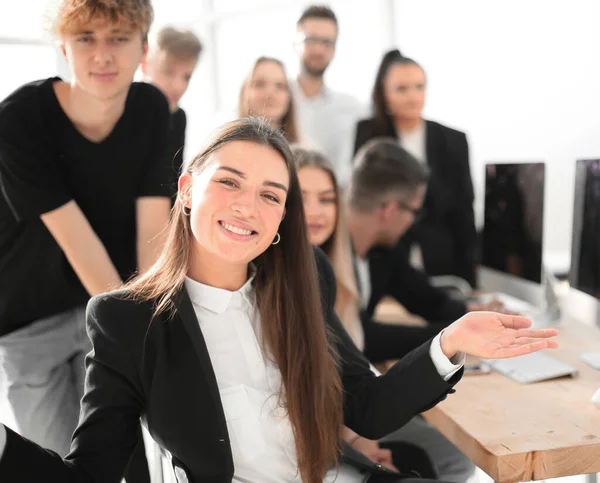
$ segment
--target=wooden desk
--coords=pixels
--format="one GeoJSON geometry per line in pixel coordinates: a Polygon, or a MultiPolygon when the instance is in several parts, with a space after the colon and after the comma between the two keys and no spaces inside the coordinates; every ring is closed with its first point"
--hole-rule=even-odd
{"type": "Polygon", "coordinates": [[[560,323],[559,349],[548,351],[551,355],[576,367],[580,373],[574,378],[564,378],[527,385],[520,384],[498,374],[464,376],[457,386],[457,391],[433,409],[423,415],[474,462],[497,482],[504,483],[545,479],[580,474],[600,472],[600,408],[591,403],[591,397],[600,386],[600,371],[595,370],[579,359],[579,353],[587,351],[600,351],[600,330],[570,319],[560,323]]]}

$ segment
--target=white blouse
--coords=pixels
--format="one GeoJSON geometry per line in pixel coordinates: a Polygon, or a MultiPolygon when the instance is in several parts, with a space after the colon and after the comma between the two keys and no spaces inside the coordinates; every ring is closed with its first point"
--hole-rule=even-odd
{"type": "MultiPolygon", "coordinates": [[[[260,316],[258,312],[251,278],[237,291],[230,291],[208,286],[186,277],[185,285],[191,300],[205,340],[219,389],[230,438],[234,464],[234,481],[249,483],[263,483],[300,482],[292,427],[285,411],[278,403],[277,399],[281,385],[281,375],[276,365],[261,349],[260,316]]],[[[353,468],[342,464],[339,474],[333,467],[326,477],[325,482],[353,483],[363,482],[366,476],[353,468]]],[[[442,355],[455,373],[459,368],[442,355]]]]}
{"type": "Polygon", "coordinates": [[[419,161],[423,164],[427,165],[426,142],[426,124],[424,120],[418,127],[410,131],[403,131],[399,133],[399,144],[419,161]]]}

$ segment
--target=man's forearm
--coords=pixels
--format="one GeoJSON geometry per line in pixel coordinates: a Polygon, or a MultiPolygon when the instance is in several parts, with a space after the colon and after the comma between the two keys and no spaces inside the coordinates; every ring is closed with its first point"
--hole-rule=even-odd
{"type": "Polygon", "coordinates": [[[144,273],[155,263],[163,249],[166,238],[166,234],[162,232],[147,240],[145,240],[138,238],[137,246],[138,262],[138,267],[139,273],[144,273]]]}
{"type": "Polygon", "coordinates": [[[67,258],[87,292],[92,296],[97,295],[117,288],[123,283],[105,248],[98,238],[97,240],[81,250],[66,253],[67,258]]]}

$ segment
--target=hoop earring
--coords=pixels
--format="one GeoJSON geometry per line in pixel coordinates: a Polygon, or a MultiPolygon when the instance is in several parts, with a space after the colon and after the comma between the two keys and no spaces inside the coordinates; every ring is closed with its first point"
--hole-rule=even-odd
{"type": "Polygon", "coordinates": [[[278,232],[276,235],[276,241],[272,242],[272,245],[276,245],[280,242],[281,238],[280,234],[278,232]]]}
{"type": "Polygon", "coordinates": [[[185,216],[190,216],[191,212],[191,209],[184,205],[182,207],[182,211],[185,216]],[[186,210],[187,208],[187,212],[186,210]]]}

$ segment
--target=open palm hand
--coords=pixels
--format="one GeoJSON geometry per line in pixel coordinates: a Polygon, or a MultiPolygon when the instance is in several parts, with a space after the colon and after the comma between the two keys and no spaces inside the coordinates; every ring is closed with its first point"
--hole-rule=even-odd
{"type": "Polygon", "coordinates": [[[526,354],[549,348],[555,348],[559,345],[555,340],[549,339],[558,335],[557,329],[530,329],[531,321],[524,317],[512,315],[506,315],[493,312],[470,312],[449,326],[442,335],[441,342],[443,352],[450,357],[461,352],[484,358],[508,358],[526,354]]]}

